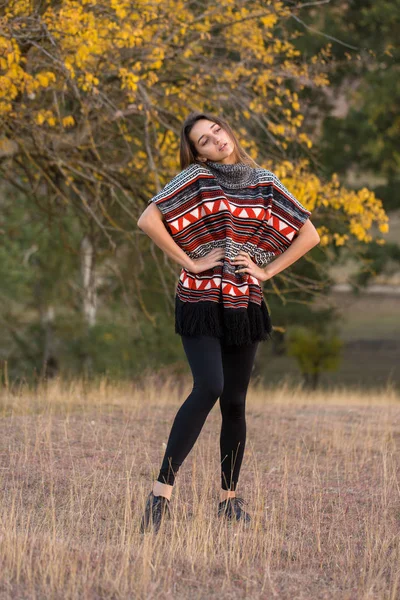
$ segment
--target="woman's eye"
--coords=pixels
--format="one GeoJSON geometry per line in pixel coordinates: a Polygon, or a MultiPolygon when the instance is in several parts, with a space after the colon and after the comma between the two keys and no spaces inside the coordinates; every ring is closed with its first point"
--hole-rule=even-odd
{"type": "MultiPolygon", "coordinates": [[[[209,141],[207,138],[205,142],[201,144],[203,146],[209,141]]],[[[213,131],[218,132],[221,130],[221,129],[222,128],[219,128],[213,131]]]]}

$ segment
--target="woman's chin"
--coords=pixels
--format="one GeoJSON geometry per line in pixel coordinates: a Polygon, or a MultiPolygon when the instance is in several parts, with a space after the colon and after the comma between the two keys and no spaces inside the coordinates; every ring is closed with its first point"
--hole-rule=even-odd
{"type": "Polygon", "coordinates": [[[214,158],[213,158],[208,159],[216,162],[221,161],[228,158],[233,152],[234,151],[229,148],[225,150],[218,153],[218,154],[219,155],[214,158]]]}

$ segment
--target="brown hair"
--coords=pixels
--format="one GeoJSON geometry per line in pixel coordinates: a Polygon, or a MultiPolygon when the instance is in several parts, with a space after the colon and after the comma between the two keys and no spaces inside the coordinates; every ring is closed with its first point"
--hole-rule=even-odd
{"type": "Polygon", "coordinates": [[[187,116],[182,125],[180,137],[180,166],[182,170],[193,163],[204,164],[197,159],[197,151],[193,143],[189,137],[189,133],[196,122],[201,119],[206,119],[216,123],[227,131],[234,144],[234,154],[236,163],[241,162],[257,168],[257,163],[253,160],[241,146],[235,134],[225,118],[215,116],[208,112],[193,111],[187,116]]]}

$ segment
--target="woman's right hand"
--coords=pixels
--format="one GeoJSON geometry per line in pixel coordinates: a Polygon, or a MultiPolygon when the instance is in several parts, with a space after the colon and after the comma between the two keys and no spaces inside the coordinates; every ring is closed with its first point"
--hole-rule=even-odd
{"type": "Polygon", "coordinates": [[[205,256],[201,258],[197,259],[193,259],[191,266],[189,270],[194,273],[197,274],[210,269],[216,266],[221,266],[224,260],[225,254],[225,248],[216,248],[211,251],[205,256]]]}

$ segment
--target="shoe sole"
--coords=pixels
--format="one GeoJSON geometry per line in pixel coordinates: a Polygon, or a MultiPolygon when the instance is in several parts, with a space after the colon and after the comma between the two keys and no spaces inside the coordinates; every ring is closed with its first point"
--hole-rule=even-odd
{"type": "Polygon", "coordinates": [[[234,523],[243,524],[244,526],[248,526],[252,524],[252,520],[250,519],[249,521],[242,519],[231,518],[227,517],[224,513],[218,515],[218,519],[222,521],[223,520],[224,520],[228,523],[234,523]]]}

